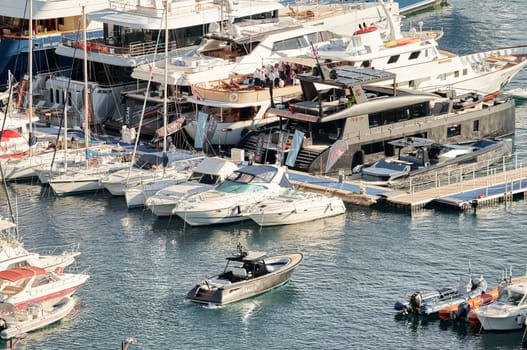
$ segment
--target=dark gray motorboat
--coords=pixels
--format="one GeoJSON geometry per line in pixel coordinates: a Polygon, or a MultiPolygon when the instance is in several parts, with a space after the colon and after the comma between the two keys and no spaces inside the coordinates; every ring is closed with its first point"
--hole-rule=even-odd
{"type": "Polygon", "coordinates": [[[360,177],[356,178],[371,184],[399,188],[408,187],[410,178],[414,183],[425,183],[440,175],[450,174],[452,176],[472,172],[499,161],[512,154],[512,139],[486,139],[467,141],[449,144],[440,144],[425,138],[409,137],[389,142],[397,151],[397,157],[385,158],[378,161],[367,167],[362,167],[360,177]]]}
{"type": "Polygon", "coordinates": [[[300,263],[303,259],[303,253],[287,253],[282,255],[268,256],[263,252],[253,252],[243,251],[242,247],[238,245],[239,252],[227,258],[227,263],[224,270],[221,274],[211,277],[207,277],[188,292],[186,298],[197,303],[208,304],[220,306],[258,295],[284,284],[289,280],[294,270],[300,263]]]}

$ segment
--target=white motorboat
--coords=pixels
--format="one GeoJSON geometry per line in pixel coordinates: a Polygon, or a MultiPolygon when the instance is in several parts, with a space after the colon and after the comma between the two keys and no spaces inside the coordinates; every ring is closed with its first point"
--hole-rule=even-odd
{"type": "MultiPolygon", "coordinates": [[[[410,36],[402,37],[398,25],[392,25],[392,40],[386,41],[378,29],[374,26],[359,29],[348,39],[336,39],[332,41],[325,47],[317,47],[317,53],[319,60],[332,60],[358,67],[373,67],[394,73],[397,77],[396,83],[399,88],[412,88],[417,90],[434,92],[440,89],[448,90],[455,89],[460,94],[471,92],[476,92],[484,96],[492,97],[499,93],[527,63],[527,46],[504,47],[470,54],[460,55],[440,49],[436,40],[423,34],[422,29],[412,29],[410,36]]],[[[388,20],[391,15],[387,12],[388,20]]]]}
{"type": "Polygon", "coordinates": [[[210,278],[205,278],[205,280],[198,284],[187,293],[186,298],[197,303],[222,306],[258,295],[280,286],[288,282],[294,270],[303,260],[303,253],[289,253],[272,256],[268,256],[263,252],[250,252],[244,251],[239,245],[239,253],[227,258],[227,263],[223,272],[210,278]]]}
{"type": "Polygon", "coordinates": [[[161,179],[166,176],[176,181],[185,181],[188,177],[192,168],[194,167],[194,162],[199,162],[204,157],[187,151],[166,152],[166,166],[164,165],[163,152],[149,153],[142,154],[133,166],[110,173],[100,179],[100,184],[114,196],[124,196],[126,188],[134,186],[143,183],[161,179]]]}
{"type": "Polygon", "coordinates": [[[524,327],[527,314],[527,282],[521,279],[519,283],[511,283],[505,286],[497,301],[488,305],[482,306],[474,311],[484,330],[493,331],[500,331],[520,329],[524,327]]]}
{"type": "Polygon", "coordinates": [[[169,174],[157,179],[151,179],[137,184],[133,186],[128,186],[124,191],[124,195],[127,206],[129,209],[134,208],[144,207],[147,200],[149,198],[159,191],[167,187],[179,184],[186,181],[188,179],[186,178],[182,180],[178,173],[173,179],[169,174]]]}
{"type": "Polygon", "coordinates": [[[248,215],[254,222],[261,226],[266,226],[292,224],[310,221],[323,218],[331,217],[345,213],[346,207],[342,199],[335,197],[331,197],[320,194],[311,193],[293,189],[283,190],[279,195],[268,198],[258,203],[251,208],[248,215]]]}
{"type": "Polygon", "coordinates": [[[5,339],[9,339],[14,338],[26,333],[40,329],[51,324],[59,321],[71,313],[76,304],[75,300],[71,297],[65,297],[58,302],[47,305],[43,303],[28,306],[25,310],[13,310],[9,312],[4,308],[0,321],[0,338],[5,339]]]}
{"type": "Polygon", "coordinates": [[[251,206],[292,186],[287,177],[284,167],[273,165],[249,165],[238,170],[213,189],[186,197],[184,201],[180,201],[176,206],[173,212],[190,225],[194,226],[236,222],[250,219],[247,215],[248,210],[251,206]]]}
{"type": "Polygon", "coordinates": [[[161,189],[147,199],[145,204],[152,212],[155,216],[169,216],[173,215],[173,211],[178,203],[187,196],[213,189],[219,183],[223,181],[235,171],[239,168],[231,161],[225,159],[215,158],[207,158],[198,165],[190,176],[187,181],[171,185],[161,189]]]}
{"type": "Polygon", "coordinates": [[[12,305],[15,310],[23,309],[32,304],[53,302],[72,295],[80,286],[88,280],[89,275],[80,273],[82,274],[65,273],[60,269],[55,272],[47,272],[41,268],[33,266],[26,266],[0,271],[0,302],[12,305]]]}
{"type": "Polygon", "coordinates": [[[57,252],[62,252],[57,255],[45,255],[35,251],[30,251],[24,248],[23,243],[17,239],[18,235],[16,231],[16,225],[12,222],[4,219],[0,219],[0,271],[16,267],[31,266],[36,266],[44,269],[47,271],[55,271],[57,268],[62,269],[72,264],[77,256],[80,255],[78,244],[74,244],[64,247],[43,247],[42,250],[57,252]]]}
{"type": "MultiPolygon", "coordinates": [[[[229,78],[232,74],[250,74],[262,67],[262,63],[266,64],[285,57],[290,57],[308,54],[312,50],[312,46],[338,36],[322,27],[301,26],[281,23],[265,23],[256,25],[249,25],[242,29],[241,25],[235,26],[240,33],[235,36],[215,33],[211,34],[204,40],[199,48],[185,56],[169,58],[168,81],[169,85],[188,86],[202,82],[229,78]],[[252,51],[246,52],[249,47],[252,51]]],[[[138,79],[146,79],[150,77],[157,82],[160,77],[164,77],[165,67],[158,62],[149,65],[139,66],[134,69],[132,76],[138,79]]]]}

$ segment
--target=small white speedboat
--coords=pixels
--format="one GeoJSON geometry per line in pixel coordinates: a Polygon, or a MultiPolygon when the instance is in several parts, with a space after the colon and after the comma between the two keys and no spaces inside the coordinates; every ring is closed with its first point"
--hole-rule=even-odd
{"type": "Polygon", "coordinates": [[[345,205],[341,198],[327,196],[319,194],[306,192],[294,189],[288,189],[275,196],[263,200],[250,209],[249,216],[254,222],[261,226],[282,225],[300,223],[343,214],[346,210],[345,205]]]}
{"type": "Polygon", "coordinates": [[[59,321],[69,314],[75,307],[75,300],[71,297],[65,297],[58,302],[52,305],[39,304],[31,305],[26,309],[4,313],[0,319],[0,338],[5,339],[10,339],[31,331],[35,331],[51,324],[59,321]]]}
{"type": "Polygon", "coordinates": [[[212,277],[208,278],[199,283],[187,293],[186,298],[193,302],[221,306],[261,294],[286,283],[290,278],[295,268],[300,264],[303,259],[303,253],[290,253],[268,257],[265,252],[251,252],[243,251],[242,247],[238,245],[239,253],[227,258],[227,263],[223,272],[212,277]]]}
{"type": "Polygon", "coordinates": [[[523,327],[527,316],[527,282],[513,283],[506,286],[496,302],[479,308],[474,311],[484,330],[491,331],[500,331],[520,329],[523,327]]]}

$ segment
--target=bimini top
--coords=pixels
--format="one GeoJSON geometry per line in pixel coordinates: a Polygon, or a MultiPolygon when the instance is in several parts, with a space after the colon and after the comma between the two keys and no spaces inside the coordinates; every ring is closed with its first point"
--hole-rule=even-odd
{"type": "Polygon", "coordinates": [[[244,251],[239,254],[234,255],[230,257],[227,257],[227,260],[232,261],[250,262],[259,261],[263,260],[267,255],[267,253],[265,252],[253,251],[244,251]]]}
{"type": "Polygon", "coordinates": [[[33,266],[28,266],[26,267],[14,268],[2,271],[0,271],[0,279],[7,280],[11,282],[15,282],[24,279],[38,275],[42,275],[47,272],[42,268],[37,267],[33,266]]]}

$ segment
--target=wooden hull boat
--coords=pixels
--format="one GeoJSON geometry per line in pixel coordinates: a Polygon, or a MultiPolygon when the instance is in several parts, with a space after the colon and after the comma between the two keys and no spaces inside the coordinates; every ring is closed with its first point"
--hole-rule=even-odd
{"type": "MultiPolygon", "coordinates": [[[[253,83],[254,78],[250,75],[240,75],[235,77],[212,81],[203,82],[193,85],[193,89],[194,95],[198,95],[202,99],[211,100],[219,102],[244,104],[248,103],[255,104],[266,102],[272,97],[268,87],[262,87],[253,83]]],[[[282,98],[290,96],[297,96],[301,94],[301,89],[300,85],[281,85],[276,87],[272,91],[273,98],[282,98]]]]}
{"type": "Polygon", "coordinates": [[[51,324],[59,321],[69,314],[75,307],[75,300],[71,297],[65,297],[58,302],[50,306],[46,306],[41,304],[33,305],[25,310],[10,313],[1,317],[0,322],[0,338],[5,339],[10,339],[31,331],[35,331],[51,324]]]}
{"type": "Polygon", "coordinates": [[[300,264],[304,256],[300,253],[291,253],[267,257],[266,258],[265,253],[251,252],[241,252],[240,255],[227,258],[228,262],[223,273],[204,280],[189,291],[186,298],[197,303],[216,305],[220,306],[232,303],[258,295],[280,286],[288,282],[295,268],[300,264]]]}
{"type": "Polygon", "coordinates": [[[420,291],[414,293],[403,302],[396,302],[394,308],[404,314],[408,314],[413,313],[426,316],[436,314],[441,310],[449,307],[453,307],[469,299],[479,296],[485,292],[487,288],[487,282],[481,275],[479,278],[463,277],[461,279],[459,287],[448,287],[436,290],[420,291]]]}
{"type": "Polygon", "coordinates": [[[330,197],[318,194],[304,192],[297,190],[286,190],[277,196],[266,199],[259,203],[253,208],[250,211],[249,217],[256,223],[261,226],[268,226],[300,223],[342,214],[346,211],[346,207],[341,199],[336,197],[330,197]]]}

